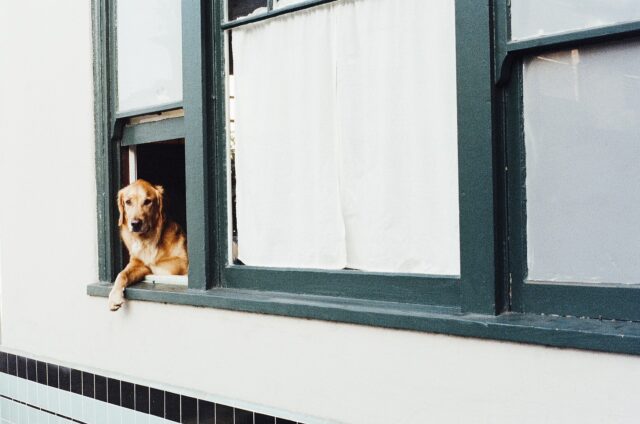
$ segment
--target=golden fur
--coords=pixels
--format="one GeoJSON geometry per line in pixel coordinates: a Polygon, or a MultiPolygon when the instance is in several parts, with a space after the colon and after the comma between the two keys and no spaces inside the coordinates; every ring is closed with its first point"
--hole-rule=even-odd
{"type": "Polygon", "coordinates": [[[188,259],[186,237],[183,231],[179,225],[166,219],[163,207],[163,187],[155,186],[144,180],[139,179],[118,192],[117,200],[119,212],[119,219],[118,223],[121,237],[129,252],[130,260],[126,267],[119,273],[109,296],[109,308],[113,311],[118,310],[124,302],[124,289],[130,285],[140,281],[148,274],[173,275],[186,275],[188,271],[188,259]]]}

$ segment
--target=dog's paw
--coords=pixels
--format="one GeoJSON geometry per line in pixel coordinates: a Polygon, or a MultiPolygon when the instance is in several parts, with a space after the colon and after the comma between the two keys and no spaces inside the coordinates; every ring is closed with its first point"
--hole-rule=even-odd
{"type": "Polygon", "coordinates": [[[125,300],[124,295],[124,289],[120,288],[114,287],[111,291],[109,295],[108,302],[109,309],[112,311],[117,311],[121,307],[125,300]]]}

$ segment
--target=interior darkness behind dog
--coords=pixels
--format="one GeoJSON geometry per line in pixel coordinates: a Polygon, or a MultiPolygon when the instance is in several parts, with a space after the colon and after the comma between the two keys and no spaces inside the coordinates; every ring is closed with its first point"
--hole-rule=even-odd
{"type": "Polygon", "coordinates": [[[249,15],[258,8],[267,6],[267,0],[228,0],[228,19],[232,20],[249,15]]]}
{"type": "Polygon", "coordinates": [[[179,224],[186,234],[186,195],[184,142],[180,141],[144,144],[137,147],[137,176],[154,184],[163,186],[165,190],[164,199],[165,214],[172,220],[179,224]]]}

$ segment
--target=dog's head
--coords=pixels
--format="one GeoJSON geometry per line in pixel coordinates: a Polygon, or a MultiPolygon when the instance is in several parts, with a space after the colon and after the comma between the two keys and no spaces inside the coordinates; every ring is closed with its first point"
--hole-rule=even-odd
{"type": "Polygon", "coordinates": [[[142,235],[157,227],[160,220],[163,216],[163,188],[157,185],[155,186],[144,180],[139,179],[123,188],[118,193],[117,200],[119,212],[119,217],[118,226],[126,225],[130,232],[142,235]]]}

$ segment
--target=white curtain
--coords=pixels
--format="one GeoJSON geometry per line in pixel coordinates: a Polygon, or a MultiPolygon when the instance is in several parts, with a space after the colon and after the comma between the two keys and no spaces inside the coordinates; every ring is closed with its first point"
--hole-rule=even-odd
{"type": "Polygon", "coordinates": [[[247,265],[279,267],[341,269],[346,267],[369,271],[454,275],[459,275],[459,253],[454,0],[342,0],[233,31],[235,96],[236,190],[239,258],[247,265]]]}

